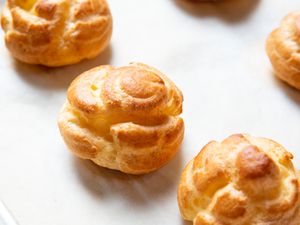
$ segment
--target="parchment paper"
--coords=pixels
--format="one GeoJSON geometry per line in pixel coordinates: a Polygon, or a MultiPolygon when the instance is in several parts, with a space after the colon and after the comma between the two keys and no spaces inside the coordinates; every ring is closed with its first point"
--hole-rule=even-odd
{"type": "Polygon", "coordinates": [[[296,91],[274,78],[271,67],[265,52],[265,39],[285,15],[294,10],[300,10],[300,0],[225,0],[219,3],[207,3],[195,4],[172,0],[109,0],[114,20],[114,29],[112,41],[108,49],[96,59],[61,68],[52,69],[39,66],[31,66],[15,61],[4,47],[3,32],[0,33],[0,197],[21,225],[155,225],[165,224],[176,225],[187,224],[180,218],[176,197],[177,184],[185,164],[196,155],[205,144],[212,140],[221,140],[234,133],[244,133],[275,139],[295,155],[294,163],[300,170],[300,91],[296,91]],[[185,98],[183,115],[186,127],[185,139],[181,149],[176,158],[163,168],[146,176],[131,176],[101,168],[88,161],[77,159],[69,153],[59,134],[56,122],[58,112],[65,99],[66,90],[71,81],[80,73],[100,64],[125,65],[133,60],[149,64],[164,72],[182,89],[185,98]]]}

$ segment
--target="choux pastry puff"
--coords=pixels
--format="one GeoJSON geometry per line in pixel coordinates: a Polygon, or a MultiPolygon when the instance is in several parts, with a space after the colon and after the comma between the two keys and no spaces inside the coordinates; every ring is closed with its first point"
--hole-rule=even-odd
{"type": "Polygon", "coordinates": [[[295,170],[291,161],[293,156],[279,144],[271,140],[264,138],[258,138],[243,134],[237,134],[229,137],[221,142],[212,141],[207,144],[194,159],[189,162],[184,170],[179,184],[178,195],[179,207],[183,218],[187,220],[192,221],[194,225],[300,225],[299,209],[300,205],[299,197],[299,175],[295,170]]]}
{"type": "Polygon", "coordinates": [[[184,124],[183,119],[179,117],[182,111],[183,96],[178,88],[167,77],[157,70],[141,63],[131,63],[130,65],[118,68],[110,66],[99,66],[84,73],[74,80],[68,89],[67,100],[59,114],[58,123],[60,130],[65,142],[71,151],[80,158],[89,159],[101,166],[132,174],[144,174],[155,170],[166,164],[176,153],[182,141],[184,133],[184,124]]]}
{"type": "Polygon", "coordinates": [[[112,32],[112,17],[108,5],[105,0],[7,0],[2,13],[1,24],[5,34],[5,42],[7,47],[13,56],[19,60],[31,64],[39,64],[53,67],[76,63],[84,59],[89,59],[98,55],[108,44],[110,40],[112,32]]]}
{"type": "Polygon", "coordinates": [[[292,86],[297,89],[300,89],[300,26],[300,12],[296,12],[290,14],[285,17],[281,23],[281,25],[270,34],[267,40],[266,49],[268,55],[275,71],[276,76],[288,84],[292,86]]]}

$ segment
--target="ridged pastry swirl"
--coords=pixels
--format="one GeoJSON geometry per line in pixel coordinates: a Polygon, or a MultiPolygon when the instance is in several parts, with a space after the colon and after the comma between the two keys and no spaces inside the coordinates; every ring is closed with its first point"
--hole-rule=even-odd
{"type": "Polygon", "coordinates": [[[165,76],[155,69],[140,63],[133,63],[128,66],[117,68],[109,66],[100,66],[86,72],[73,81],[68,90],[68,99],[63,107],[58,120],[61,133],[68,147],[79,157],[92,160],[98,165],[122,171],[126,173],[137,174],[148,173],[166,164],[176,153],[183,139],[184,125],[183,120],[178,116],[182,111],[182,95],[179,89],[165,76]]]}
{"type": "Polygon", "coordinates": [[[280,27],[274,30],[269,36],[266,46],[267,53],[274,68],[276,75],[281,79],[290,85],[300,90],[300,13],[298,12],[296,13],[292,13],[285,17],[281,23],[280,27]]]}
{"type": "Polygon", "coordinates": [[[99,54],[108,44],[112,33],[112,19],[109,8],[105,0],[7,0],[6,4],[3,11],[1,23],[5,33],[5,39],[6,45],[14,57],[24,62],[32,64],[40,64],[48,66],[60,66],[75,63],[87,58],[92,58],[99,54]]]}
{"type": "Polygon", "coordinates": [[[183,172],[179,186],[178,193],[178,200],[181,213],[184,219],[194,221],[194,225],[300,225],[299,208],[300,204],[299,199],[299,174],[296,173],[291,160],[293,156],[277,143],[271,140],[263,138],[255,138],[248,135],[237,134],[231,136],[220,143],[213,141],[207,144],[193,160],[189,162],[183,172]]]}

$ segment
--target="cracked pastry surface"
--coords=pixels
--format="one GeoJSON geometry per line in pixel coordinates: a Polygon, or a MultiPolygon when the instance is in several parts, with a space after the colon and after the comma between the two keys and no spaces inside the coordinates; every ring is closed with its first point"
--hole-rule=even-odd
{"type": "Polygon", "coordinates": [[[281,79],[290,85],[300,90],[300,13],[296,12],[288,15],[284,18],[279,27],[272,32],[269,36],[267,40],[266,46],[266,50],[275,71],[275,74],[281,79]]]}
{"type": "Polygon", "coordinates": [[[108,5],[105,0],[7,0],[2,13],[1,24],[5,34],[5,42],[12,55],[19,60],[31,64],[40,64],[48,66],[59,66],[76,63],[84,59],[92,58],[98,55],[108,44],[110,40],[112,32],[112,17],[108,5]]]}
{"type": "Polygon", "coordinates": [[[176,153],[183,139],[184,127],[184,121],[178,116],[181,114],[183,97],[179,89],[167,77],[157,70],[141,63],[131,63],[130,65],[118,68],[110,66],[100,66],[85,72],[73,81],[68,90],[67,99],[59,115],[58,124],[62,135],[69,149],[77,156],[94,161],[98,165],[132,174],[148,173],[165,165],[176,153]]]}
{"type": "Polygon", "coordinates": [[[300,204],[299,199],[299,175],[295,170],[291,161],[293,156],[277,143],[271,140],[264,138],[257,138],[247,135],[241,134],[237,134],[229,137],[221,142],[212,141],[206,145],[194,159],[190,161],[184,170],[179,184],[178,193],[178,202],[182,217],[187,220],[192,221],[194,225],[296,225],[300,224],[299,208],[300,204]]]}

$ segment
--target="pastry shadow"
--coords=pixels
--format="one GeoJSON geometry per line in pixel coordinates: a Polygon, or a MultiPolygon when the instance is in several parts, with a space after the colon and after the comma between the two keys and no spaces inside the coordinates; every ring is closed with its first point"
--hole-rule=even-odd
{"type": "Polygon", "coordinates": [[[32,65],[21,62],[17,60],[14,60],[13,65],[16,72],[23,81],[39,89],[48,90],[66,89],[74,78],[75,78],[82,73],[94,67],[101,65],[109,64],[113,54],[112,47],[109,45],[103,52],[96,57],[92,59],[88,60],[84,60],[76,64],[66,66],[58,67],[49,67],[38,65],[32,65]]]}
{"type": "Polygon", "coordinates": [[[259,4],[260,0],[228,0],[212,1],[190,0],[174,0],[175,4],[181,8],[187,13],[195,17],[200,17],[198,18],[207,17],[216,17],[230,23],[236,23],[241,21],[247,18],[259,4]]]}
{"type": "Polygon", "coordinates": [[[187,221],[182,219],[182,221],[181,225],[192,225],[194,223],[191,221],[187,221]]]}
{"type": "Polygon", "coordinates": [[[149,174],[141,175],[131,175],[120,172],[121,171],[112,170],[98,166],[91,161],[80,159],[74,156],[74,166],[80,182],[94,197],[102,199],[117,195],[119,197],[123,200],[131,202],[132,204],[145,205],[150,201],[156,200],[163,196],[177,191],[177,187],[183,167],[182,162],[182,147],[174,158],[166,165],[162,168],[149,174]]]}
{"type": "Polygon", "coordinates": [[[300,90],[298,90],[295,88],[291,86],[285,82],[281,80],[276,76],[274,72],[273,72],[272,76],[277,86],[278,86],[283,90],[286,95],[298,105],[300,106],[300,90]]]}

